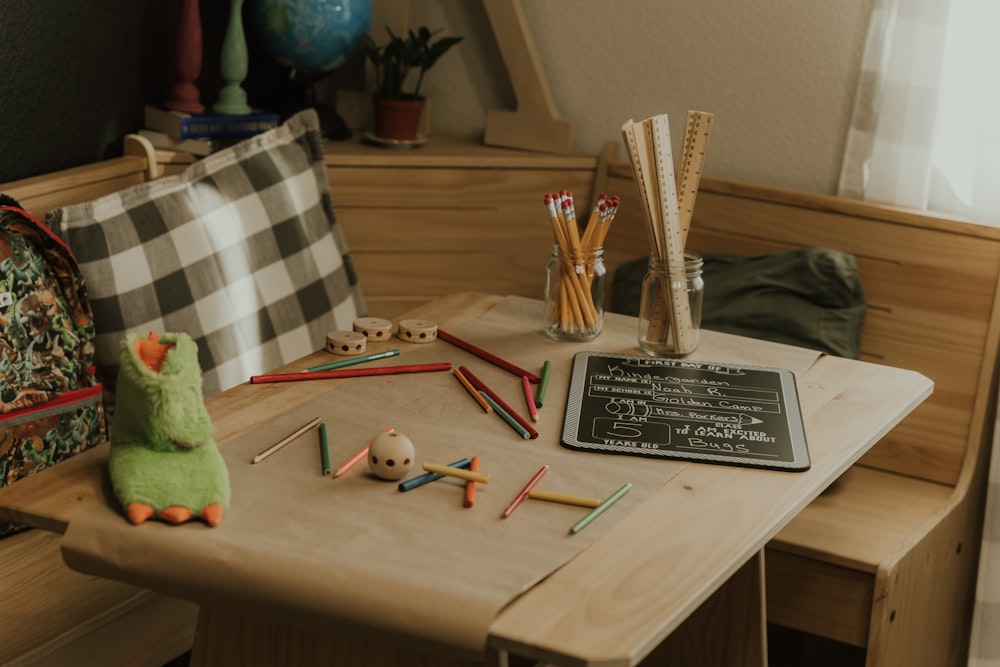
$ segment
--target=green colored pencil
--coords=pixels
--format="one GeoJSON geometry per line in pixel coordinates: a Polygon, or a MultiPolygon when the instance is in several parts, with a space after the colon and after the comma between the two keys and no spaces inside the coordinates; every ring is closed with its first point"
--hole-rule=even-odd
{"type": "Polygon", "coordinates": [[[591,522],[615,503],[629,491],[632,486],[632,483],[627,483],[619,489],[591,511],[570,528],[570,533],[575,534],[579,532],[591,522]]]}
{"type": "Polygon", "coordinates": [[[546,392],[551,369],[551,361],[546,360],[543,365],[540,377],[540,381],[534,401],[536,408],[541,408],[543,404],[544,396],[546,392]]]}

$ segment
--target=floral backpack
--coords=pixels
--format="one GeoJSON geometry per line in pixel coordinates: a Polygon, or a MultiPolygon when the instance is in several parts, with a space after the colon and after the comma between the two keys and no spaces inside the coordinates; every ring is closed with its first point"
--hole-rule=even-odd
{"type": "MultiPolygon", "coordinates": [[[[102,388],[95,375],[93,341],[95,333],[92,310],[76,260],[68,247],[39,221],[22,209],[14,199],[0,194],[0,488],[77,454],[106,438],[106,424],[102,401],[102,388]]],[[[20,527],[0,522],[0,537],[13,533],[20,527]]]]}

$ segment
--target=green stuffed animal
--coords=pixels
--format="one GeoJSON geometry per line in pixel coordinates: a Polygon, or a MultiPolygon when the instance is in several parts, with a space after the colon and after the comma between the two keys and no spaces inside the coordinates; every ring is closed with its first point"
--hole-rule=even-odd
{"type": "Polygon", "coordinates": [[[140,524],[153,517],[172,524],[182,524],[197,516],[210,526],[218,526],[231,495],[227,468],[213,438],[214,430],[203,400],[201,369],[198,362],[196,343],[185,333],[166,333],[161,337],[152,332],[145,338],[137,334],[128,334],[120,345],[120,368],[116,392],[116,408],[110,432],[109,468],[113,490],[131,524],[140,524]]]}

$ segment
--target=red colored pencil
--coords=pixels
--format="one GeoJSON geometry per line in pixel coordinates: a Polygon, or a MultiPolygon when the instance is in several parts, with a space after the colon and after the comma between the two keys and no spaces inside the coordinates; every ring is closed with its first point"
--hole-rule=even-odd
{"type": "Polygon", "coordinates": [[[549,469],[549,465],[543,465],[529,481],[525,486],[515,497],[502,513],[501,518],[509,517],[512,512],[519,506],[528,495],[529,491],[534,487],[549,469]]]}
{"type": "Polygon", "coordinates": [[[523,427],[527,430],[531,439],[537,438],[539,434],[532,424],[512,408],[487,385],[465,366],[459,366],[460,370],[474,387],[490,396],[502,409],[508,413],[523,427]]]}
{"type": "Polygon", "coordinates": [[[369,368],[330,370],[329,371],[278,373],[251,376],[250,380],[252,384],[344,378],[370,376],[442,371],[451,371],[452,365],[448,362],[439,362],[423,364],[386,366],[369,368]]]}
{"type": "Polygon", "coordinates": [[[522,376],[522,386],[526,404],[530,417],[533,422],[538,422],[539,417],[530,385],[529,378],[526,376],[522,376]]]}
{"type": "Polygon", "coordinates": [[[530,382],[536,384],[540,382],[539,376],[529,372],[503,359],[445,331],[438,328],[438,339],[444,340],[491,363],[520,377],[527,376],[530,382]]]}

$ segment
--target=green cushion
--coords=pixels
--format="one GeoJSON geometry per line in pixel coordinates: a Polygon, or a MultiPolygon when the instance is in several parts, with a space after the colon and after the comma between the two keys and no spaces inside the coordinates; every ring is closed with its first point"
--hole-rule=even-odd
{"type": "MultiPolygon", "coordinates": [[[[860,351],[860,333],[866,309],[866,303],[854,255],[829,248],[806,247],[759,256],[706,255],[703,274],[705,285],[702,328],[806,347],[849,358],[858,358],[860,351]]],[[[612,292],[613,311],[638,316],[642,282],[647,270],[648,258],[640,258],[623,264],[615,271],[612,292]]]]}

